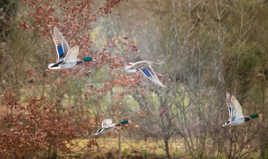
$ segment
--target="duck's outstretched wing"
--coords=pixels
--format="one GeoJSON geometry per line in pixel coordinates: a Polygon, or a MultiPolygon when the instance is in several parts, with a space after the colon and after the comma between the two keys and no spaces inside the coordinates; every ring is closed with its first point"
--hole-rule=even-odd
{"type": "Polygon", "coordinates": [[[113,126],[113,120],[111,119],[104,119],[102,122],[102,128],[108,128],[113,126]]]}
{"type": "Polygon", "coordinates": [[[242,109],[241,105],[235,96],[232,96],[231,100],[231,104],[233,108],[233,117],[235,115],[237,117],[242,117],[243,115],[242,109]]]}
{"type": "Polygon", "coordinates": [[[115,127],[111,127],[107,128],[102,128],[97,130],[94,135],[95,136],[109,132],[115,129],[115,127]]]}
{"type": "Polygon", "coordinates": [[[52,38],[55,45],[58,57],[58,61],[59,61],[65,57],[70,48],[69,45],[65,39],[62,34],[58,29],[57,27],[54,27],[52,35],[52,38]]]}
{"type": "Polygon", "coordinates": [[[243,117],[243,114],[241,105],[235,96],[231,95],[228,93],[226,93],[226,102],[228,107],[229,113],[230,118],[233,119],[240,117],[243,117]],[[231,117],[230,115],[231,113],[231,117]]]}
{"type": "Polygon", "coordinates": [[[231,102],[231,98],[229,96],[229,92],[228,95],[226,93],[226,104],[228,109],[229,115],[229,119],[227,120],[231,121],[232,119],[232,108],[230,102],[231,102]]]}
{"type": "Polygon", "coordinates": [[[146,78],[150,80],[154,83],[162,87],[166,87],[166,86],[162,84],[162,83],[157,76],[151,66],[152,65],[146,64],[143,65],[137,69],[146,77],[146,78]]]}
{"type": "Polygon", "coordinates": [[[102,122],[102,128],[97,130],[93,135],[94,136],[95,136],[106,133],[115,129],[117,128],[115,127],[117,127],[128,124],[129,123],[128,120],[124,120],[118,123],[117,124],[113,123],[112,119],[104,119],[102,122]]]}
{"type": "Polygon", "coordinates": [[[65,55],[64,61],[67,63],[76,63],[77,61],[77,57],[79,53],[79,47],[77,46],[72,47],[69,51],[68,50],[66,57],[65,55]]]}

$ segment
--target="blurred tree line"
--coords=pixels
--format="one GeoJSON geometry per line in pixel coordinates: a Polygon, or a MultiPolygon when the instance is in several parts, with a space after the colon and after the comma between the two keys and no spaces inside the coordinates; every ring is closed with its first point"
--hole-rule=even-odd
{"type": "MultiPolygon", "coordinates": [[[[166,154],[169,159],[173,157],[169,150],[170,141],[183,142],[185,151],[191,158],[226,158],[230,159],[241,158],[268,158],[268,123],[267,119],[268,111],[268,33],[267,29],[268,4],[266,0],[216,0],[169,0],[163,1],[159,0],[105,1],[68,1],[62,6],[63,1],[4,1],[0,2],[0,40],[0,65],[1,113],[0,138],[6,138],[5,133],[12,133],[14,128],[11,123],[18,122],[7,117],[21,115],[20,109],[12,113],[19,106],[25,108],[27,98],[42,98],[43,102],[34,104],[40,109],[33,108],[28,102],[29,110],[45,112],[45,108],[53,112],[46,127],[42,122],[33,123],[41,126],[40,133],[50,133],[42,129],[53,127],[58,129],[48,129],[54,133],[30,142],[41,142],[47,143],[38,147],[35,151],[24,146],[25,152],[18,151],[20,146],[0,153],[14,159],[13,152],[29,158],[37,154],[47,154],[48,158],[56,158],[58,151],[68,151],[63,142],[73,139],[85,137],[96,129],[103,118],[112,117],[117,121],[126,118],[133,122],[122,135],[139,140],[155,139],[163,141],[166,154]],[[55,59],[55,49],[49,36],[49,28],[54,25],[58,26],[72,45],[79,44],[82,50],[80,54],[95,56],[99,62],[74,69],[60,72],[47,72],[47,65],[55,59]],[[221,128],[222,123],[228,119],[225,98],[225,91],[230,92],[236,96],[242,105],[244,114],[259,113],[263,115],[263,119],[253,121],[242,126],[227,128],[221,128]],[[147,81],[138,75],[128,76],[123,72],[122,65],[139,59],[144,59],[162,63],[153,66],[167,88],[160,88],[147,81]],[[72,119],[68,118],[66,112],[71,114],[72,119]],[[67,133],[63,134],[64,128],[69,129],[67,133]],[[58,121],[64,121],[65,125],[61,125],[58,121]]],[[[32,122],[25,119],[19,132],[32,122]]],[[[8,145],[0,147],[3,150],[8,150],[8,145]]],[[[41,116],[46,118],[46,112],[41,116]]],[[[30,139],[26,134],[24,139],[30,139]]],[[[8,143],[5,139],[0,141],[8,143]]]]}

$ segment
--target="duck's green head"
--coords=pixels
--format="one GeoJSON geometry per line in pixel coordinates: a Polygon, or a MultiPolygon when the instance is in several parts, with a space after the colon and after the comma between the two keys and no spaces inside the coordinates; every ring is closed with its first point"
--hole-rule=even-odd
{"type": "Polygon", "coordinates": [[[250,115],[251,120],[252,119],[257,118],[259,118],[259,114],[254,114],[250,115]]]}
{"type": "Polygon", "coordinates": [[[96,61],[91,57],[85,57],[81,60],[84,62],[96,61]]]}
{"type": "Polygon", "coordinates": [[[128,124],[128,120],[124,120],[120,122],[120,125],[123,125],[128,124]]]}

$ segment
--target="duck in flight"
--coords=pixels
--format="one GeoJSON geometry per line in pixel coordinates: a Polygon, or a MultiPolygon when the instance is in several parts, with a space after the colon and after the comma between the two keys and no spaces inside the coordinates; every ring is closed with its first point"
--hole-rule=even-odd
{"type": "Polygon", "coordinates": [[[104,119],[102,122],[102,128],[98,129],[94,135],[96,136],[97,135],[109,132],[109,131],[113,130],[117,127],[121,127],[120,126],[128,124],[128,120],[124,120],[116,124],[115,122],[114,124],[112,119],[104,119]]]}
{"type": "Polygon", "coordinates": [[[221,126],[224,127],[229,126],[229,127],[233,126],[240,125],[251,120],[255,118],[258,118],[262,115],[258,114],[252,114],[248,116],[244,116],[242,110],[241,106],[239,102],[236,98],[236,97],[227,92],[226,95],[226,102],[228,109],[229,114],[229,118],[227,122],[223,122],[225,123],[221,126]]]}
{"type": "Polygon", "coordinates": [[[60,31],[55,27],[54,28],[52,32],[52,38],[56,48],[57,55],[57,59],[56,63],[53,63],[48,65],[48,69],[54,70],[55,69],[60,69],[71,68],[75,66],[84,62],[96,61],[91,57],[85,57],[81,60],[77,58],[79,51],[79,47],[77,46],[75,46],[71,48],[65,39],[60,31]]]}
{"type": "Polygon", "coordinates": [[[154,71],[151,66],[154,63],[150,61],[142,60],[144,61],[139,61],[134,63],[130,63],[125,66],[125,71],[129,73],[134,73],[139,71],[140,72],[148,79],[150,80],[155,84],[161,87],[166,87],[159,79],[154,71]]]}

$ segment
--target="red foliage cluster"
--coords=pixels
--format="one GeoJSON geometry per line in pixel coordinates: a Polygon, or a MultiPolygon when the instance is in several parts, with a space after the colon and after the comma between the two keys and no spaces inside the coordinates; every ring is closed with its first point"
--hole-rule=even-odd
{"type": "MultiPolygon", "coordinates": [[[[92,28],[92,22],[94,22],[99,18],[111,13],[111,9],[124,0],[108,0],[104,3],[104,7],[100,7],[99,9],[92,8],[93,0],[83,0],[79,1],[73,0],[65,0],[64,3],[54,1],[50,0],[45,1],[39,0],[28,0],[23,2],[31,8],[31,13],[30,11],[29,16],[33,18],[31,21],[21,21],[19,24],[22,28],[34,30],[46,37],[48,37],[49,42],[51,39],[49,36],[53,26],[57,26],[70,44],[70,46],[78,45],[80,49],[79,56],[83,57],[85,56],[89,56],[97,58],[97,62],[89,64],[89,67],[83,67],[87,69],[83,69],[85,73],[89,72],[93,65],[97,68],[101,67],[106,64],[108,64],[111,70],[116,69],[123,66],[126,59],[119,54],[113,55],[108,51],[107,52],[108,48],[117,48],[119,45],[124,47],[124,52],[136,52],[137,48],[134,42],[127,37],[122,38],[114,37],[110,39],[107,39],[107,45],[101,50],[103,51],[93,52],[91,50],[92,42],[90,38],[90,31],[92,28]],[[63,15],[59,17],[59,15],[63,15]]],[[[68,74],[73,74],[78,71],[74,69],[72,70],[66,70],[62,71],[68,76],[68,74]]],[[[54,73],[57,71],[49,71],[49,73],[54,73]]],[[[55,52],[54,48],[50,52],[55,52]]],[[[63,82],[61,79],[57,82],[63,82]]],[[[125,81],[127,79],[121,79],[125,81]]],[[[88,64],[84,65],[88,66],[88,64]]]]}
{"type": "MultiPolygon", "coordinates": [[[[127,37],[107,39],[108,43],[101,51],[94,52],[90,51],[92,43],[90,37],[91,24],[99,18],[111,13],[112,8],[119,4],[123,0],[107,0],[103,7],[95,10],[91,8],[93,0],[65,0],[64,3],[56,4],[63,1],[45,0],[22,0],[32,10],[28,15],[33,18],[29,21],[22,21],[17,24],[27,30],[33,30],[49,40],[52,40],[49,36],[53,26],[57,26],[69,42],[70,46],[79,45],[80,51],[79,56],[89,56],[98,58],[96,63],[87,64],[90,66],[94,65],[97,69],[105,65],[109,66],[111,76],[115,77],[106,82],[102,88],[97,88],[93,86],[89,87],[90,91],[85,93],[83,97],[87,98],[90,96],[100,96],[108,92],[115,86],[120,86],[130,88],[139,85],[140,77],[138,74],[131,76],[126,75],[120,71],[117,70],[125,65],[126,58],[118,53],[110,53],[108,48],[117,48],[119,44],[125,52],[136,52],[137,48],[134,42],[127,37]],[[59,17],[56,15],[64,15],[59,17]]],[[[44,97],[33,97],[21,102],[13,91],[9,91],[4,94],[4,108],[7,108],[1,113],[0,130],[0,158],[21,158],[28,154],[34,153],[47,148],[51,145],[56,145],[56,147],[61,149],[65,152],[67,152],[66,142],[80,136],[85,131],[92,128],[92,125],[95,125],[97,120],[86,118],[82,118],[84,112],[74,111],[71,107],[61,108],[56,104],[52,104],[44,97]],[[79,122],[75,121],[74,118],[79,118],[79,122]]],[[[56,85],[60,85],[67,81],[69,76],[73,77],[78,69],[72,69],[68,70],[60,71],[60,75],[53,83],[49,78],[45,80],[47,84],[56,85]]],[[[112,106],[113,112],[120,114],[121,101],[126,93],[121,91],[115,98],[117,102],[112,106]]],[[[38,76],[32,68],[26,72],[30,77],[34,76],[38,76]]],[[[59,71],[48,71],[49,75],[59,74],[59,71]]],[[[89,67],[84,67],[83,71],[88,72],[89,67]]],[[[90,141],[89,145],[93,144],[97,145],[95,141],[90,141]]],[[[44,77],[32,77],[38,79],[44,77]]],[[[73,107],[79,107],[79,104],[75,106],[73,107]]],[[[80,76],[76,76],[79,78],[85,74],[80,76]]]]}
{"type": "Polygon", "coordinates": [[[15,92],[9,91],[4,94],[4,107],[6,108],[5,112],[1,112],[2,119],[0,133],[0,152],[1,158],[20,158],[25,155],[37,152],[48,146],[52,144],[65,151],[67,150],[66,143],[77,136],[77,125],[73,119],[77,116],[71,109],[67,109],[61,108],[62,113],[59,113],[57,109],[55,104],[48,104],[45,97],[37,98],[38,97],[33,97],[22,102],[17,101],[15,98],[15,92]]]}
{"type": "Polygon", "coordinates": [[[101,8],[102,11],[103,9],[104,14],[110,14],[111,13],[111,9],[115,7],[116,5],[122,1],[123,0],[107,0],[107,1],[104,8],[101,8]]]}
{"type": "Polygon", "coordinates": [[[138,74],[133,75],[132,77],[128,75],[122,74],[120,74],[118,75],[119,79],[116,79],[112,81],[113,85],[120,85],[126,87],[131,87],[138,86],[140,84],[140,80],[141,76],[138,74]]]}

